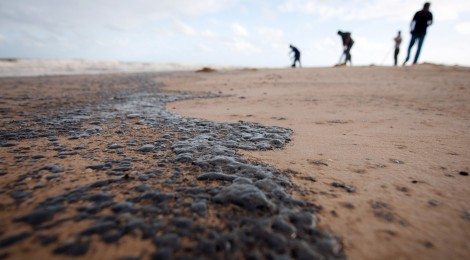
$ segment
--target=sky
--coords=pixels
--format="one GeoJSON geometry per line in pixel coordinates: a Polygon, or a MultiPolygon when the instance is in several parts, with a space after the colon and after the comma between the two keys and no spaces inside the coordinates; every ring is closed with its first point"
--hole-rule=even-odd
{"type": "MultiPolygon", "coordinates": [[[[393,65],[393,37],[401,30],[403,39],[399,60],[404,61],[410,37],[409,26],[414,13],[422,8],[424,1],[406,0],[165,0],[0,0],[0,58],[82,59],[91,60],[111,60],[135,62],[170,63],[194,65],[198,64],[226,66],[271,67],[286,67],[290,65],[289,44],[297,46],[302,53],[302,65],[306,67],[318,67],[331,66],[337,63],[342,52],[341,38],[336,34],[338,30],[351,32],[355,43],[351,52],[354,65],[393,65]]],[[[435,24],[429,27],[419,61],[441,64],[470,66],[470,0],[435,0],[430,2],[435,24]]]]}

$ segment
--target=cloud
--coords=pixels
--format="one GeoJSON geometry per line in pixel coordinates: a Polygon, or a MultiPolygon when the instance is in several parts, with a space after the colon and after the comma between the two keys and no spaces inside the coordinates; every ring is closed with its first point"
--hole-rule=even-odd
{"type": "Polygon", "coordinates": [[[180,21],[175,21],[174,24],[174,28],[178,31],[186,35],[191,35],[189,36],[196,35],[196,31],[190,26],[180,21]]]}
{"type": "Polygon", "coordinates": [[[213,39],[217,38],[217,34],[213,31],[208,29],[204,30],[201,33],[202,36],[208,39],[213,39]]]}
{"type": "Polygon", "coordinates": [[[324,37],[320,39],[319,39],[313,43],[312,47],[316,50],[316,51],[321,52],[334,49],[338,47],[340,44],[337,38],[329,37],[324,37]]]}
{"type": "Polygon", "coordinates": [[[98,41],[97,43],[102,46],[105,47],[113,46],[122,48],[130,46],[130,39],[129,39],[125,37],[114,37],[116,38],[107,39],[103,41],[98,41]]]}
{"type": "MultiPolygon", "coordinates": [[[[413,13],[421,9],[424,2],[417,3],[416,1],[400,0],[368,0],[370,1],[356,0],[345,1],[339,0],[285,0],[278,8],[282,13],[291,12],[312,15],[321,19],[338,19],[350,21],[352,20],[363,21],[378,19],[387,19],[400,21],[405,20],[410,20],[413,13]]],[[[454,0],[433,0],[431,6],[431,11],[437,16],[440,21],[447,20],[454,20],[463,15],[470,13],[470,1],[454,0]]]]}
{"type": "Polygon", "coordinates": [[[322,19],[360,20],[367,20],[379,18],[396,18],[403,19],[404,17],[402,10],[412,4],[405,0],[382,0],[360,1],[355,0],[351,1],[329,0],[330,1],[312,0],[287,0],[279,8],[281,12],[295,12],[313,15],[322,19]]]}
{"type": "Polygon", "coordinates": [[[461,34],[466,35],[470,35],[470,22],[460,22],[462,23],[458,23],[455,27],[456,30],[461,34]]]}
{"type": "Polygon", "coordinates": [[[388,60],[386,59],[391,57],[392,53],[391,53],[393,45],[380,41],[375,40],[369,37],[361,35],[354,35],[353,38],[355,42],[351,51],[353,58],[353,64],[372,64],[381,65],[388,60]]]}
{"type": "Polygon", "coordinates": [[[256,29],[259,42],[261,42],[261,44],[267,45],[275,49],[283,48],[287,48],[288,44],[288,43],[285,38],[284,32],[280,29],[268,27],[260,27],[256,29]]]}
{"type": "Polygon", "coordinates": [[[468,17],[470,14],[470,1],[454,0],[449,0],[447,1],[443,0],[437,1],[433,0],[435,1],[431,1],[431,9],[436,19],[440,21],[449,21],[456,20],[462,17],[468,17]]]}
{"type": "Polygon", "coordinates": [[[198,46],[197,44],[197,49],[198,51],[208,53],[206,52],[211,52],[214,50],[211,47],[204,44],[199,44],[198,46]]]}
{"type": "Polygon", "coordinates": [[[232,30],[234,31],[235,35],[242,37],[247,37],[249,34],[246,28],[241,25],[238,23],[233,23],[232,26],[232,30]]]}
{"type": "Polygon", "coordinates": [[[386,44],[382,42],[378,42],[374,41],[367,37],[361,36],[355,36],[354,39],[355,43],[354,45],[355,49],[364,53],[368,53],[374,52],[385,53],[391,46],[390,44],[386,44]]]}
{"type": "Polygon", "coordinates": [[[264,38],[265,38],[269,41],[278,41],[283,39],[284,37],[284,33],[281,29],[266,27],[259,27],[258,29],[257,27],[257,32],[264,38]]]}
{"type": "Polygon", "coordinates": [[[32,26],[46,30],[50,30],[54,28],[71,29],[106,27],[126,31],[139,29],[143,28],[146,24],[164,19],[169,19],[200,16],[218,12],[228,8],[237,2],[237,0],[200,0],[196,1],[188,0],[134,0],[131,5],[128,0],[83,0],[77,1],[43,0],[39,4],[34,0],[17,0],[13,1],[0,1],[0,28],[11,27],[32,26]]]}
{"type": "Polygon", "coordinates": [[[241,54],[248,54],[259,53],[261,49],[256,48],[253,44],[243,39],[237,38],[235,38],[225,42],[226,46],[231,50],[241,54]]]}
{"type": "Polygon", "coordinates": [[[8,37],[5,41],[1,42],[3,46],[9,45],[9,49],[0,49],[0,55],[17,55],[40,56],[53,55],[61,49],[86,57],[115,53],[116,57],[139,52],[135,46],[145,47],[145,42],[157,42],[164,43],[179,41],[185,36],[198,36],[198,32],[192,24],[186,22],[223,11],[237,3],[239,0],[200,0],[196,1],[188,0],[136,0],[131,2],[127,0],[87,0],[73,1],[51,0],[41,0],[39,4],[36,0],[26,0],[4,1],[0,0],[0,33],[8,37]]]}

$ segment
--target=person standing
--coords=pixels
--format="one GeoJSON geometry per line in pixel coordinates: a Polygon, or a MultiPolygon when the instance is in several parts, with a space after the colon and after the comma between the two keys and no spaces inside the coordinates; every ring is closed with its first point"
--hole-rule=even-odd
{"type": "Polygon", "coordinates": [[[288,46],[291,48],[290,54],[291,53],[295,54],[294,55],[294,60],[292,66],[292,67],[296,67],[296,63],[298,60],[299,66],[300,67],[301,67],[300,56],[300,52],[295,46],[291,45],[288,46]]]}
{"type": "Polygon", "coordinates": [[[413,63],[413,65],[417,63],[426,34],[428,26],[432,25],[433,21],[433,14],[429,11],[430,7],[430,3],[426,2],[424,5],[422,10],[416,12],[410,25],[411,33],[411,38],[408,49],[407,56],[403,64],[403,67],[409,59],[411,50],[417,39],[418,43],[417,49],[413,63]]]}
{"type": "Polygon", "coordinates": [[[400,45],[402,41],[401,35],[401,31],[398,31],[398,35],[394,38],[395,45],[394,58],[394,66],[397,66],[398,55],[400,50],[400,45]]]}
{"type": "Polygon", "coordinates": [[[338,31],[338,35],[340,35],[342,39],[343,47],[344,52],[340,59],[340,64],[345,65],[346,65],[349,60],[351,67],[352,65],[352,57],[350,53],[352,47],[354,43],[353,39],[351,38],[351,34],[350,32],[346,32],[338,31]],[[344,63],[341,63],[342,57],[345,56],[345,60],[344,63]]]}

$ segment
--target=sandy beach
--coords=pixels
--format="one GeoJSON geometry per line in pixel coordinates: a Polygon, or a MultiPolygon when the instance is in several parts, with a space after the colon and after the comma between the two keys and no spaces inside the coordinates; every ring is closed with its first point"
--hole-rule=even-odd
{"type": "Polygon", "coordinates": [[[386,68],[380,67],[265,70],[251,70],[199,75],[195,78],[167,82],[168,89],[187,91],[208,91],[228,95],[224,98],[182,101],[166,106],[179,114],[221,122],[236,122],[240,120],[285,127],[293,130],[293,141],[284,149],[265,152],[242,152],[249,158],[266,162],[278,168],[295,171],[293,180],[309,192],[297,196],[321,205],[320,225],[343,237],[347,256],[352,259],[465,259],[470,251],[469,197],[470,193],[469,178],[470,130],[470,70],[466,68],[439,66],[427,64],[404,68],[386,68]],[[344,184],[355,188],[351,192],[334,184],[344,184]]]}
{"type": "Polygon", "coordinates": [[[222,258],[247,259],[288,258],[309,259],[325,257],[331,259],[465,259],[470,252],[470,167],[468,157],[470,153],[470,69],[426,64],[410,67],[358,67],[283,69],[251,69],[173,72],[0,78],[1,145],[0,152],[0,259],[84,257],[91,259],[125,259],[222,258]]]}

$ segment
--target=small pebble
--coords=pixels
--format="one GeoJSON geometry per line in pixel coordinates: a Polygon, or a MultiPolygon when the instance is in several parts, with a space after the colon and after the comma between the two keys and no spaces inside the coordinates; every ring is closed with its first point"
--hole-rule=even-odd
{"type": "Polygon", "coordinates": [[[400,160],[396,159],[390,159],[390,163],[391,162],[395,164],[404,164],[404,162],[400,160]]]}

